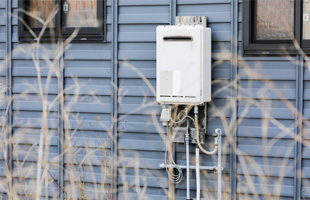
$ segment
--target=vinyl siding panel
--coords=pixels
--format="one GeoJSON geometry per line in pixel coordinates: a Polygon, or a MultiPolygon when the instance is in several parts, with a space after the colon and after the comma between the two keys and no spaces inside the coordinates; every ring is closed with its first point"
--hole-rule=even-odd
{"type": "Polygon", "coordinates": [[[107,42],[89,43],[73,43],[69,45],[64,53],[64,129],[65,133],[64,148],[68,149],[64,154],[64,184],[65,192],[69,198],[75,198],[99,199],[103,197],[107,198],[110,195],[108,191],[111,175],[110,173],[112,160],[111,153],[112,142],[111,133],[114,124],[111,119],[111,114],[113,105],[112,92],[113,94],[112,75],[112,60],[111,37],[111,2],[108,0],[107,9],[107,42]]]}
{"type": "Polygon", "coordinates": [[[8,100],[7,91],[7,66],[8,68],[7,61],[5,58],[7,50],[7,37],[6,33],[7,27],[6,19],[4,16],[6,12],[6,1],[0,3],[0,11],[1,15],[0,20],[0,63],[1,61],[0,68],[0,118],[1,116],[0,122],[1,126],[0,133],[1,140],[0,145],[1,150],[0,155],[0,198],[7,198],[6,194],[8,189],[7,184],[8,182],[6,178],[6,174],[8,173],[7,163],[7,141],[6,137],[7,129],[7,121],[8,117],[7,112],[8,103],[7,98],[8,100]]]}
{"type": "Polygon", "coordinates": [[[118,154],[119,166],[118,170],[119,176],[118,180],[119,188],[119,199],[129,198],[156,199],[167,199],[168,180],[164,171],[157,169],[160,163],[164,158],[165,145],[159,133],[163,133],[162,127],[158,126],[157,119],[161,111],[160,106],[157,105],[155,97],[156,83],[155,70],[156,72],[156,27],[159,25],[169,25],[170,21],[170,12],[169,1],[119,1],[118,30],[118,52],[119,66],[118,70],[119,98],[120,103],[118,108],[119,120],[118,130],[120,134],[118,141],[118,154]],[[144,186],[148,189],[143,190],[144,186]]]}
{"type": "MultiPolygon", "coordinates": [[[[12,94],[15,97],[12,103],[13,147],[13,174],[14,192],[21,198],[35,195],[37,190],[36,183],[38,174],[44,180],[49,180],[49,184],[45,186],[41,185],[41,191],[40,195],[52,198],[57,196],[59,189],[55,182],[58,180],[58,160],[59,156],[58,151],[58,119],[57,100],[55,101],[58,91],[58,85],[57,78],[54,72],[57,67],[55,64],[50,64],[54,59],[55,55],[58,50],[57,47],[49,44],[42,44],[38,45],[32,44],[19,44],[17,40],[17,19],[13,17],[12,22],[12,83],[13,87],[12,94]],[[41,159],[49,164],[38,166],[38,161],[41,159]],[[45,145],[41,145],[42,157],[40,154],[40,143],[45,145]],[[48,173],[55,177],[55,181],[48,173]]],[[[12,1],[13,14],[17,14],[17,2],[12,1]]]]}
{"type": "Polygon", "coordinates": [[[301,196],[306,199],[310,197],[309,188],[310,188],[309,175],[310,160],[309,153],[309,145],[310,137],[309,132],[310,124],[309,126],[310,112],[310,100],[309,92],[310,86],[310,76],[309,63],[305,61],[304,72],[304,77],[303,105],[304,105],[303,112],[304,119],[303,122],[304,127],[303,131],[303,135],[302,140],[303,138],[302,153],[302,179],[301,196]]]}
{"type": "MultiPolygon", "coordinates": [[[[238,69],[239,81],[238,88],[238,118],[239,124],[237,134],[238,138],[237,142],[238,148],[237,159],[237,189],[238,199],[245,199],[249,198],[256,199],[274,198],[281,199],[293,199],[295,195],[295,175],[296,166],[295,153],[297,150],[295,143],[295,136],[297,133],[296,125],[297,91],[297,57],[286,58],[268,57],[257,58],[253,57],[241,57],[238,63],[238,69]]],[[[240,2],[239,7],[240,11],[239,20],[239,55],[242,56],[242,5],[240,2]]]]}
{"type": "Polygon", "coordinates": [[[237,165],[238,169],[237,174],[237,192],[240,199],[246,198],[253,198],[258,199],[270,196],[274,198],[292,199],[294,196],[294,186],[295,154],[296,148],[295,144],[296,124],[296,94],[297,58],[292,57],[291,60],[284,61],[281,59],[268,57],[266,60],[262,59],[240,60],[238,71],[239,76],[238,101],[238,117],[239,121],[238,132],[238,158],[237,165]]]}
{"type": "MultiPolygon", "coordinates": [[[[15,86],[16,90],[13,90],[14,99],[13,104],[13,149],[14,171],[16,184],[20,184],[21,190],[27,188],[26,185],[34,185],[36,177],[35,173],[28,172],[37,168],[36,163],[38,160],[39,144],[41,139],[42,143],[47,137],[49,141],[54,141],[46,145],[49,145],[48,149],[45,149],[43,156],[48,158],[51,166],[57,165],[58,155],[57,128],[57,121],[58,113],[53,104],[58,102],[53,102],[56,97],[57,90],[53,89],[53,87],[57,87],[57,82],[54,82],[56,78],[52,78],[51,84],[46,78],[42,78],[43,82],[43,87],[49,85],[50,88],[46,87],[47,89],[40,93],[38,90],[41,84],[36,83],[36,73],[31,77],[23,77],[14,76],[13,81],[13,87],[15,86]],[[56,136],[56,142],[51,139],[56,136]],[[46,128],[41,128],[44,123],[46,128]],[[20,180],[21,177],[27,180],[20,180]],[[18,86],[23,89],[18,90],[18,86]]],[[[35,191],[35,188],[29,189],[26,194],[24,191],[18,191],[22,195],[33,195],[32,190],[35,191]]],[[[51,189],[57,192],[58,188],[55,186],[51,189]]],[[[52,190],[49,195],[50,197],[54,196],[52,190]]],[[[51,173],[55,173],[55,171],[50,171],[51,173]]],[[[44,169],[42,168],[42,174],[44,169]]],[[[18,66],[13,66],[13,68],[18,66]]]]}
{"type": "MultiPolygon", "coordinates": [[[[14,98],[12,105],[12,113],[13,117],[12,126],[13,139],[12,137],[13,149],[13,175],[14,191],[19,198],[24,198],[35,195],[38,188],[36,184],[38,173],[41,179],[50,181],[48,185],[41,184],[41,191],[40,195],[50,198],[54,198],[58,196],[59,189],[56,183],[58,179],[59,142],[58,133],[58,102],[57,98],[58,90],[58,82],[55,72],[57,69],[57,60],[52,64],[58,51],[57,46],[49,44],[42,44],[38,45],[32,44],[22,44],[17,42],[17,19],[12,17],[12,83],[13,87],[12,94],[14,98]],[[38,163],[40,159],[48,164],[43,164],[39,168],[38,163]],[[42,150],[42,156],[38,153],[42,150]],[[54,179],[50,176],[54,176],[54,179]]],[[[17,14],[17,2],[13,2],[13,13],[17,14]]]]}

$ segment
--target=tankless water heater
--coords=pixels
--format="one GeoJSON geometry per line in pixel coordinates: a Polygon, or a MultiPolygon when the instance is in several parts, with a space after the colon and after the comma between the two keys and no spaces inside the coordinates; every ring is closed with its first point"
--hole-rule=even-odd
{"type": "Polygon", "coordinates": [[[174,26],[157,26],[157,64],[156,97],[158,102],[162,104],[197,105],[202,104],[211,100],[211,29],[204,27],[201,25],[178,25],[174,26]]]}

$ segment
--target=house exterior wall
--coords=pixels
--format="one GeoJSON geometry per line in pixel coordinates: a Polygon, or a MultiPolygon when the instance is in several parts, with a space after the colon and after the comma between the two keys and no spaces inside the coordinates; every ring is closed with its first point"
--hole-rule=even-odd
{"type": "MultiPolygon", "coordinates": [[[[0,72],[0,81],[2,85],[0,102],[3,143],[0,159],[0,178],[3,182],[1,189],[3,199],[7,198],[8,188],[13,184],[13,191],[21,197],[25,197],[36,192],[37,177],[47,173],[46,169],[38,167],[37,163],[41,159],[50,163],[49,173],[53,176],[47,189],[43,187],[41,195],[53,198],[64,197],[71,192],[73,198],[85,196],[89,199],[99,199],[107,193],[98,188],[106,183],[118,192],[112,196],[117,199],[168,199],[168,189],[174,189],[177,199],[185,199],[186,186],[184,181],[174,187],[170,185],[165,169],[159,169],[159,164],[164,161],[166,145],[162,137],[165,131],[158,123],[161,108],[155,101],[155,97],[150,85],[155,89],[156,71],[156,26],[174,24],[175,16],[207,16],[208,26],[212,28],[213,78],[213,100],[208,106],[208,122],[207,127],[209,136],[216,127],[224,130],[223,173],[223,199],[268,199],[272,198],[287,199],[310,198],[309,172],[310,164],[309,149],[307,145],[301,145],[301,141],[310,142],[308,119],[310,115],[310,76],[306,58],[300,55],[285,57],[242,57],[242,0],[107,0],[107,42],[86,42],[67,44],[42,44],[38,47],[34,44],[18,43],[17,22],[17,0],[2,0],[0,4],[0,56],[3,62],[0,72]],[[84,192],[74,187],[70,177],[77,177],[85,182],[84,192]],[[47,147],[47,153],[40,154],[40,148],[47,147]],[[57,185],[64,185],[65,192],[57,185]],[[11,11],[13,16],[4,16],[11,11]],[[12,145],[6,145],[8,141],[12,141],[12,145]],[[8,173],[12,173],[12,178],[8,178],[8,173]],[[72,152],[66,150],[70,145],[72,152]],[[46,127],[46,131],[42,131],[41,127],[46,127]],[[81,162],[83,172],[81,177],[81,162]]],[[[211,199],[216,199],[217,184],[216,173],[202,173],[202,194],[211,199]]],[[[185,163],[184,145],[175,145],[175,158],[177,163],[185,163]]],[[[202,156],[202,164],[210,165],[216,161],[216,156],[202,156]]],[[[195,196],[195,181],[193,177],[192,182],[192,196],[195,196]]],[[[194,155],[194,146],[190,152],[194,155]]]]}

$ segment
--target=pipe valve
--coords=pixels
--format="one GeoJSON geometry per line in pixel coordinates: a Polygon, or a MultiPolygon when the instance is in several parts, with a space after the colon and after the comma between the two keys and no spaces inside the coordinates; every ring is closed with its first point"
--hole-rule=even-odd
{"type": "Polygon", "coordinates": [[[215,146],[218,146],[219,142],[219,137],[218,136],[214,138],[214,142],[215,146]]]}
{"type": "Polygon", "coordinates": [[[215,132],[211,135],[214,137],[222,136],[222,130],[220,128],[216,128],[218,129],[215,129],[215,132]]]}
{"type": "Polygon", "coordinates": [[[218,128],[216,130],[215,128],[215,132],[218,136],[222,136],[222,129],[218,128]]]}
{"type": "Polygon", "coordinates": [[[215,129],[215,131],[212,135],[214,138],[214,143],[217,147],[219,143],[219,137],[222,136],[222,130],[220,128],[216,128],[218,129],[215,129]]]}

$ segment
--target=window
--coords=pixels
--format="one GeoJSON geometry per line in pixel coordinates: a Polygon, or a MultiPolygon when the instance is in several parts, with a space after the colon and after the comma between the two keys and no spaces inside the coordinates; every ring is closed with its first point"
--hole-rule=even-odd
{"type": "Polygon", "coordinates": [[[105,18],[105,0],[19,0],[19,18],[18,25],[19,41],[32,41],[38,38],[49,41],[53,39],[66,38],[70,36],[76,30],[78,33],[74,40],[105,40],[104,34],[106,29],[105,18]]]}
{"type": "Polygon", "coordinates": [[[293,41],[295,41],[306,51],[310,51],[310,19],[307,19],[309,11],[310,15],[310,0],[244,0],[243,9],[243,49],[245,55],[260,54],[282,55],[287,53],[292,54],[298,53],[293,41]]]}

